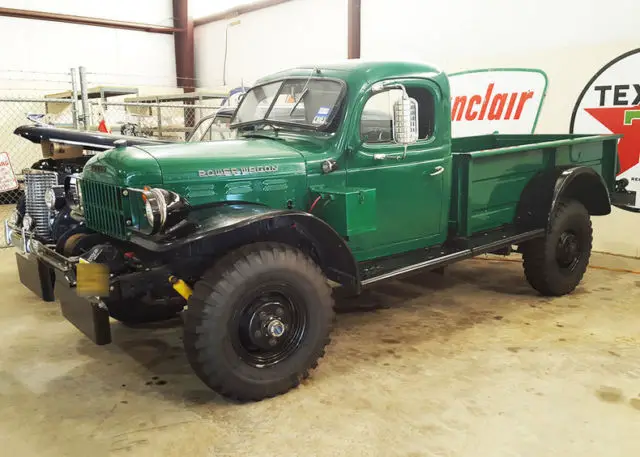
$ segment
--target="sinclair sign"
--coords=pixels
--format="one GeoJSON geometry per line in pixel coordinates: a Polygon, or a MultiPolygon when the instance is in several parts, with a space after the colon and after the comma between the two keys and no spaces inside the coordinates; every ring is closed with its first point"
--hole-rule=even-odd
{"type": "Polygon", "coordinates": [[[535,69],[520,69],[499,68],[495,69],[482,69],[450,74],[452,122],[452,136],[457,137],[489,134],[497,132],[501,134],[529,134],[534,132],[547,89],[547,78],[545,72],[535,69]]]}

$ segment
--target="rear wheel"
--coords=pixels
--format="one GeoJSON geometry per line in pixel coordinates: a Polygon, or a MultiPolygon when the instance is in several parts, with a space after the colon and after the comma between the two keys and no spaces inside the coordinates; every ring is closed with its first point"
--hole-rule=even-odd
{"type": "Polygon", "coordinates": [[[334,314],[331,290],[323,274],[316,264],[301,252],[286,245],[271,243],[259,243],[242,248],[223,259],[196,283],[185,314],[184,344],[189,362],[200,379],[212,389],[224,396],[241,401],[255,401],[285,393],[299,384],[317,364],[329,342],[329,335],[334,314]]]}
{"type": "Polygon", "coordinates": [[[544,238],[536,239],[528,242],[522,246],[524,269],[526,277],[531,286],[543,295],[552,296],[559,296],[567,294],[573,291],[581,281],[588,265],[592,246],[592,228],[589,215],[585,207],[580,202],[572,200],[558,203],[552,217],[550,230],[544,238]]]}

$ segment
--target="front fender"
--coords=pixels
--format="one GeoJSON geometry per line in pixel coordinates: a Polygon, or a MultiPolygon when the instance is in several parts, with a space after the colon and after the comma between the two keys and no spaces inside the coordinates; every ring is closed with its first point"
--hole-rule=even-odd
{"type": "Polygon", "coordinates": [[[259,241],[274,241],[289,244],[310,253],[328,278],[343,285],[355,294],[360,292],[360,280],[356,261],[346,243],[332,227],[322,220],[307,212],[291,210],[279,210],[252,203],[223,203],[200,208],[192,208],[187,219],[190,229],[179,236],[168,239],[164,239],[136,234],[131,236],[131,242],[157,255],[175,257],[203,255],[218,256],[243,245],[259,241]]]}

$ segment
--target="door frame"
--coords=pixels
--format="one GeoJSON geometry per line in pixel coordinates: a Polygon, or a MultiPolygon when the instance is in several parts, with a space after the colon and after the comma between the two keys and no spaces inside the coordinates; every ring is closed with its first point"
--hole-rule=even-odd
{"type": "MultiPolygon", "coordinates": [[[[431,78],[426,77],[412,77],[388,78],[375,81],[365,88],[356,101],[352,118],[352,128],[348,129],[350,133],[346,141],[348,153],[345,162],[347,187],[349,184],[349,171],[354,168],[354,164],[363,160],[373,160],[374,153],[398,154],[404,153],[404,147],[394,142],[384,143],[364,143],[361,139],[361,122],[363,110],[370,98],[382,92],[373,92],[371,89],[374,84],[381,82],[399,83],[409,87],[422,87],[430,91],[433,97],[435,122],[432,134],[428,139],[419,140],[415,143],[407,147],[407,158],[397,160],[398,165],[408,159],[413,152],[432,150],[434,154],[431,158],[424,154],[419,162],[436,161],[440,160],[444,168],[441,195],[442,203],[440,215],[433,215],[440,218],[440,233],[415,240],[405,240],[385,245],[377,251],[388,251],[389,249],[403,251],[442,244],[447,238],[450,207],[451,181],[452,171],[451,149],[450,127],[450,112],[445,108],[450,105],[444,102],[441,86],[431,78]]],[[[394,164],[395,159],[388,159],[380,163],[381,167],[394,164]]]]}

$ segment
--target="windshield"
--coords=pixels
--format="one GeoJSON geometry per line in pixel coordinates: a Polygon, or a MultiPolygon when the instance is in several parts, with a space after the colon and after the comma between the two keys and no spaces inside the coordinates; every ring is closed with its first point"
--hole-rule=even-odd
{"type": "Polygon", "coordinates": [[[217,115],[201,119],[194,129],[187,142],[191,143],[196,142],[215,141],[219,140],[232,139],[236,137],[236,131],[231,129],[229,124],[231,117],[230,115],[217,115]]]}
{"type": "Polygon", "coordinates": [[[343,87],[340,82],[326,79],[300,78],[274,82],[252,88],[245,95],[232,120],[232,125],[255,123],[261,123],[266,120],[273,124],[288,124],[308,128],[319,129],[328,126],[339,108],[343,87]]]}

